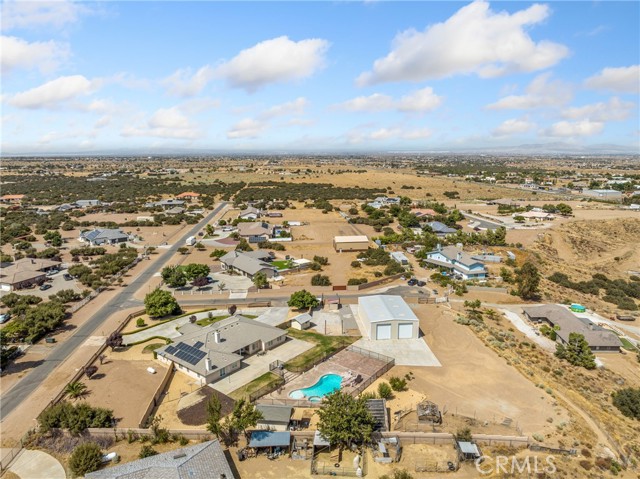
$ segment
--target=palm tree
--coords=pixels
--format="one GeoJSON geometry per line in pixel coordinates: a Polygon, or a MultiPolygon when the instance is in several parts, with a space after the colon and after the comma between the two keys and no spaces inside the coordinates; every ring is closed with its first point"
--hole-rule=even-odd
{"type": "Polygon", "coordinates": [[[88,393],[88,389],[86,385],[82,382],[78,381],[75,381],[68,384],[65,389],[65,393],[72,399],[80,398],[88,393]]]}

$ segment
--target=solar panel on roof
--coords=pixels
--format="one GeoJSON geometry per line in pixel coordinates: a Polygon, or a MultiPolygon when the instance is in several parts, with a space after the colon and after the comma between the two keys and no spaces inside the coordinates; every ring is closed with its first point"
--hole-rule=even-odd
{"type": "Polygon", "coordinates": [[[169,346],[164,350],[169,354],[174,354],[176,350],[177,349],[173,346],[169,346]]]}
{"type": "Polygon", "coordinates": [[[194,345],[194,347],[198,349],[204,345],[204,343],[200,341],[197,341],[194,345]]]}
{"type": "Polygon", "coordinates": [[[184,350],[188,345],[182,342],[179,342],[176,346],[176,348],[180,350],[184,350]]]}

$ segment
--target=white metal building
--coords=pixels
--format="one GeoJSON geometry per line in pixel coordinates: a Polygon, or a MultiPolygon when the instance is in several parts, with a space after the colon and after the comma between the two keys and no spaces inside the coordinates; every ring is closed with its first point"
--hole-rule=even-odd
{"type": "Polygon", "coordinates": [[[341,252],[346,251],[364,251],[368,249],[369,245],[369,240],[367,236],[363,235],[359,235],[357,236],[335,236],[333,241],[333,245],[336,251],[341,252]]]}
{"type": "Polygon", "coordinates": [[[358,299],[358,308],[359,316],[371,340],[405,339],[417,339],[419,336],[419,320],[411,309],[407,304],[402,297],[390,295],[375,295],[373,296],[363,296],[358,299]]]}

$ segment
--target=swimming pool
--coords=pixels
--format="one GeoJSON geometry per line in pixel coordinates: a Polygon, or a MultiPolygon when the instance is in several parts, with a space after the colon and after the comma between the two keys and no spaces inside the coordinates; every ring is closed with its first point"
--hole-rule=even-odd
{"type": "Polygon", "coordinates": [[[322,376],[315,384],[309,387],[292,391],[289,395],[290,398],[297,399],[307,399],[312,402],[320,402],[324,396],[330,394],[330,393],[340,389],[342,378],[339,374],[328,374],[322,376]]]}

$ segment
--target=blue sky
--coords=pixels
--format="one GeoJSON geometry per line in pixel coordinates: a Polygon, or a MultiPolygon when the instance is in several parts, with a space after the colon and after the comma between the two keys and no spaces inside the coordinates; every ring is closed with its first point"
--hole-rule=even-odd
{"type": "Polygon", "coordinates": [[[617,144],[637,148],[640,140],[639,90],[640,86],[640,2],[269,2],[2,2],[2,152],[6,154],[127,150],[145,152],[179,149],[222,151],[429,151],[435,149],[480,148],[563,142],[575,145],[617,144]]]}

